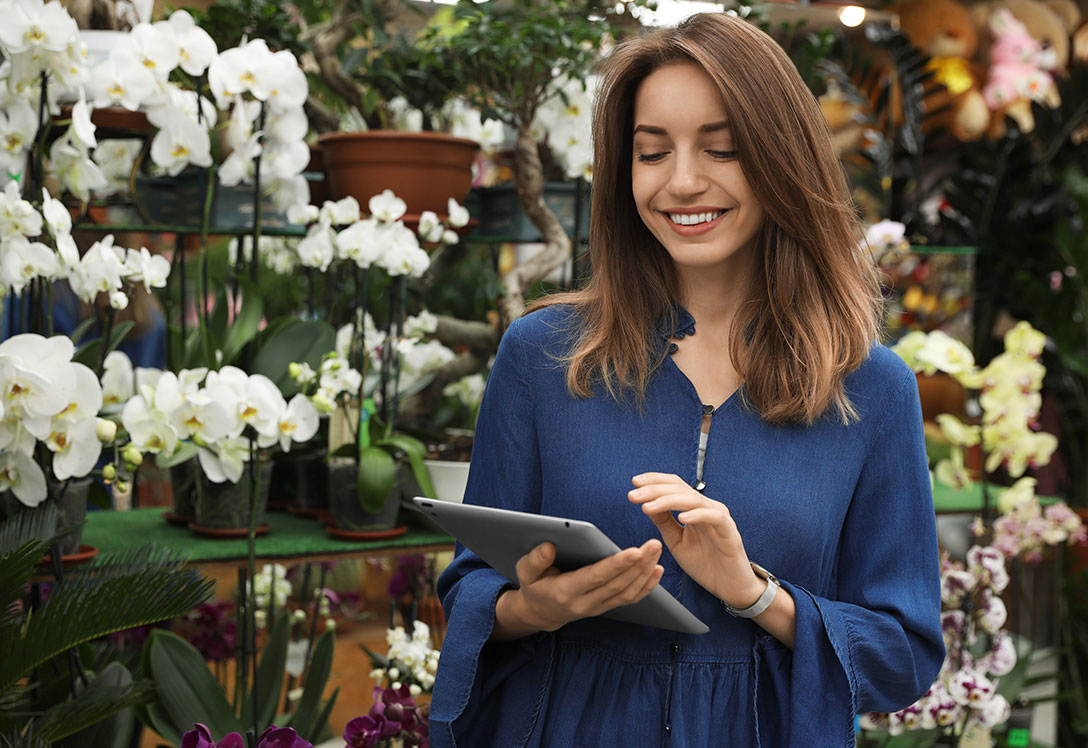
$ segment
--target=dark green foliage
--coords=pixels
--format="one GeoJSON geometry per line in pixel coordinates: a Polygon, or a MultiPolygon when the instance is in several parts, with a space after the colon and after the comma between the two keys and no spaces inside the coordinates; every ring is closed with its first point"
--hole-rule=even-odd
{"type": "Polygon", "coordinates": [[[53,508],[21,513],[0,525],[0,745],[39,745],[72,736],[147,699],[152,686],[146,681],[134,681],[119,663],[104,665],[100,673],[74,679],[78,660],[68,650],[114,632],[172,618],[189,610],[210,596],[212,583],[184,569],[184,560],[175,554],[149,546],[129,552],[100,556],[95,564],[75,570],[54,586],[46,602],[29,613],[20,602],[49,545],[56,520],[53,508]]]}

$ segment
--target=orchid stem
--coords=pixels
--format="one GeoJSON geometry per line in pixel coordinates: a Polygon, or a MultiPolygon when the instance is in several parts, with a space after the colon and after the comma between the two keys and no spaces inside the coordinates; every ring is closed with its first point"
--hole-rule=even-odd
{"type": "Polygon", "coordinates": [[[257,675],[256,622],[256,549],[255,545],[259,482],[257,467],[258,456],[255,442],[251,434],[249,438],[249,475],[250,479],[248,545],[248,567],[250,579],[250,591],[247,601],[249,651],[252,658],[253,680],[251,689],[253,710],[252,719],[254,734],[258,734],[261,729],[259,723],[259,702],[258,695],[259,685],[257,675]]]}

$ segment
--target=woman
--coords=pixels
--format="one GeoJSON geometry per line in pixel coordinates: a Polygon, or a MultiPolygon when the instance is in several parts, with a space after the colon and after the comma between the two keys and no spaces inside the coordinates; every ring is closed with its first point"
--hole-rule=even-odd
{"type": "Polygon", "coordinates": [[[552,297],[508,329],[495,362],[480,413],[466,501],[593,521],[625,551],[589,567],[561,574],[551,565],[555,549],[545,543],[520,560],[516,588],[463,548],[438,583],[449,621],[431,708],[431,741],[434,746],[853,746],[855,713],[901,709],[925,693],[944,657],[935,526],[915,378],[897,356],[878,344],[879,298],[873,272],[857,248],[860,234],[820,110],[782,49],[754,26],[727,15],[702,15],[621,46],[608,62],[596,107],[592,226],[593,277],[585,291],[552,297]],[[711,628],[707,635],[687,635],[594,617],[640,598],[659,582],[711,628]]]}

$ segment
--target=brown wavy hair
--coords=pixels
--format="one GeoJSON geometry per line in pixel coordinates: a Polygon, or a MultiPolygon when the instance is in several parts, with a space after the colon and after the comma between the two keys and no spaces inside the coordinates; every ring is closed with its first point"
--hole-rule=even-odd
{"type": "Polygon", "coordinates": [[[592,275],[583,290],[544,297],[531,308],[570,303],[580,312],[580,328],[566,363],[568,388],[574,396],[589,397],[598,381],[618,400],[633,392],[640,401],[649,376],[665,359],[654,332],[657,319],[674,309],[680,285],[670,256],[640,219],[632,196],[633,112],[637,87],[652,71],[671,63],[692,63],[706,71],[717,85],[727,111],[742,170],[767,219],[755,240],[761,261],[748,302],[741,307],[730,334],[730,357],[744,385],[745,400],[769,423],[812,423],[833,405],[844,423],[858,416],[843,388],[843,378],[863,362],[879,334],[881,301],[875,268],[859,250],[861,233],[841,164],[833,151],[828,127],[816,100],[779,44],[752,24],[725,14],[698,14],[674,28],[660,29],[622,43],[605,63],[594,111],[594,178],[589,239],[592,275]]]}

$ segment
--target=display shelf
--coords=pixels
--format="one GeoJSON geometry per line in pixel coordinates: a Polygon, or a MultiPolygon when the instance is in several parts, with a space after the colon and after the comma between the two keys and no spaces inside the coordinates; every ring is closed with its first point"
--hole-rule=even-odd
{"type": "MultiPolygon", "coordinates": [[[[344,541],[329,537],[323,524],[316,520],[279,512],[268,512],[267,519],[271,527],[267,535],[256,539],[256,552],[258,560],[300,563],[342,560],[346,558],[378,557],[402,554],[448,551],[453,549],[453,539],[446,534],[412,526],[401,536],[381,541],[344,541]]],[[[103,553],[131,550],[150,543],[186,554],[191,565],[237,567],[247,564],[247,542],[246,538],[225,540],[201,538],[185,528],[167,523],[163,518],[163,506],[122,511],[96,511],[88,514],[83,533],[82,543],[96,547],[103,553]]]]}
{"type": "MultiPolygon", "coordinates": [[[[976,483],[968,489],[957,489],[946,486],[939,482],[935,482],[933,488],[933,498],[935,511],[939,514],[958,513],[976,513],[983,511],[983,483],[976,483]]],[[[997,513],[997,500],[1006,487],[990,485],[988,487],[991,505],[995,514],[997,513]]],[[[1043,506],[1055,503],[1057,499],[1053,497],[1038,497],[1040,502],[1043,506]]]]}

